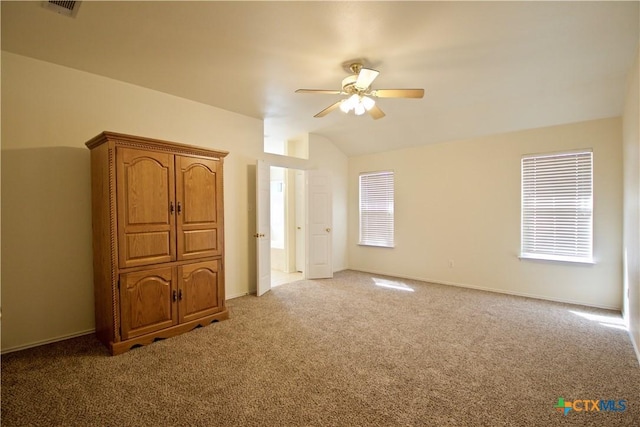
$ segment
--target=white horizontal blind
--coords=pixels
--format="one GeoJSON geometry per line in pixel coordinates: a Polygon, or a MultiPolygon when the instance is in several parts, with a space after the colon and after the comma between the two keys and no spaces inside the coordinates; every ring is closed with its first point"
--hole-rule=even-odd
{"type": "Polygon", "coordinates": [[[521,256],[525,258],[533,258],[580,262],[592,262],[593,158],[591,151],[529,156],[522,157],[522,240],[521,256]]]}
{"type": "Polygon", "coordinates": [[[360,231],[359,244],[366,245],[388,247],[394,247],[394,171],[383,171],[381,172],[362,173],[359,177],[359,195],[360,231]]]}

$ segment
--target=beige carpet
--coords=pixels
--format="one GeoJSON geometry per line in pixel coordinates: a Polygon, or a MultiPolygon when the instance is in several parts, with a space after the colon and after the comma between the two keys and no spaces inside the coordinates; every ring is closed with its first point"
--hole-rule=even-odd
{"type": "Polygon", "coordinates": [[[602,325],[615,320],[615,313],[576,306],[346,271],[329,280],[301,281],[279,286],[263,297],[248,296],[229,301],[231,319],[112,358],[92,335],[2,356],[2,426],[565,426],[640,426],[640,371],[627,332],[602,325]],[[627,400],[626,412],[570,412],[565,416],[554,408],[560,396],[568,400],[627,400]]]}

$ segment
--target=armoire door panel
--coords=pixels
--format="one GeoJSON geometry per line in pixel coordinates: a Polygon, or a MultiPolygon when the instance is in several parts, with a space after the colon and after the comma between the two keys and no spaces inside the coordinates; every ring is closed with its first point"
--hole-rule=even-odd
{"type": "Polygon", "coordinates": [[[184,231],[184,252],[188,254],[202,253],[211,250],[217,250],[218,248],[217,229],[212,229],[208,230],[204,230],[184,231]]]}
{"type": "Polygon", "coordinates": [[[216,193],[217,167],[217,162],[181,157],[180,160],[181,167],[180,172],[181,173],[182,195],[180,199],[183,203],[182,218],[182,224],[192,224],[213,223],[217,222],[216,201],[215,197],[210,197],[216,193]]]}
{"type": "Polygon", "coordinates": [[[174,158],[171,154],[125,148],[119,148],[116,153],[118,221],[118,237],[120,242],[119,263],[122,268],[172,261],[175,260],[175,216],[176,218],[174,158]]]}
{"type": "Polygon", "coordinates": [[[125,243],[122,248],[125,252],[125,258],[131,264],[141,259],[144,263],[157,263],[166,262],[171,259],[171,236],[169,230],[165,231],[161,231],[148,233],[135,233],[127,234],[125,243]]]}
{"type": "Polygon", "coordinates": [[[120,275],[120,304],[122,339],[128,339],[170,327],[178,323],[177,306],[174,300],[174,290],[177,296],[176,286],[175,269],[171,267],[165,267],[120,275]]]}
{"type": "Polygon", "coordinates": [[[177,259],[182,260],[221,255],[223,218],[222,198],[222,181],[220,161],[195,157],[176,156],[176,199],[179,206],[176,217],[177,225],[177,259]]]}
{"type": "Polygon", "coordinates": [[[216,260],[184,265],[178,267],[179,293],[179,314],[180,322],[185,322],[209,315],[221,311],[224,306],[224,298],[223,291],[219,285],[221,282],[220,260],[216,260]]]}

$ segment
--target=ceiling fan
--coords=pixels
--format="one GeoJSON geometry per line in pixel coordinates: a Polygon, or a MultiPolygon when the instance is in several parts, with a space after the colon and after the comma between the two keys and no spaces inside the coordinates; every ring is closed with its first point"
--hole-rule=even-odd
{"type": "Polygon", "coordinates": [[[333,94],[338,95],[347,95],[349,96],[338,101],[313,116],[317,118],[323,117],[338,108],[343,112],[347,113],[353,110],[356,115],[362,115],[366,112],[374,119],[380,119],[386,115],[376,104],[374,98],[422,98],[424,95],[424,89],[372,89],[371,84],[380,73],[375,70],[363,67],[362,63],[353,63],[348,67],[353,74],[342,80],[342,90],[297,89],[295,93],[333,94]]]}

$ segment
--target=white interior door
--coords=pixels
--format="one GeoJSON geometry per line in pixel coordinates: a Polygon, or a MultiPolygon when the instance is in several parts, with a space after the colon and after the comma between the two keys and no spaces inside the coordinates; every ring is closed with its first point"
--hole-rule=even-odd
{"type": "Polygon", "coordinates": [[[305,256],[305,236],[306,232],[304,203],[305,201],[304,194],[305,180],[304,182],[305,175],[304,171],[296,171],[295,174],[295,251],[295,267],[297,272],[304,272],[305,256]]]}
{"type": "Polygon", "coordinates": [[[332,258],[332,197],[330,176],[328,171],[321,171],[314,170],[306,172],[306,187],[305,191],[306,197],[307,230],[306,237],[306,264],[305,275],[306,279],[329,278],[333,277],[332,258]]]}
{"type": "Polygon", "coordinates": [[[266,163],[262,160],[258,160],[256,167],[256,234],[253,236],[256,238],[257,258],[257,297],[262,295],[271,289],[271,261],[270,212],[270,165],[266,163]]]}

